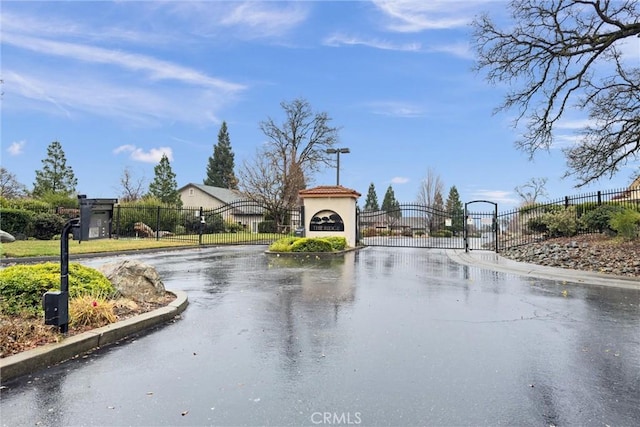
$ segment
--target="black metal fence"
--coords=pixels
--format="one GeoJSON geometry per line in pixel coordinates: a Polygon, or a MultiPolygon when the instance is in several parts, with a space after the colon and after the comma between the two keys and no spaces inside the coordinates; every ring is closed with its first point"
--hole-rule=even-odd
{"type": "Polygon", "coordinates": [[[292,232],[303,223],[300,208],[280,209],[275,212],[266,209],[259,204],[248,200],[242,200],[215,208],[206,209],[199,207],[172,208],[155,206],[115,206],[112,223],[112,234],[118,238],[153,238],[157,239],[189,241],[199,244],[262,244],[269,243],[292,232]]]}
{"type": "Polygon", "coordinates": [[[497,224],[499,234],[497,251],[528,244],[561,235],[571,235],[607,232],[608,225],[601,218],[608,218],[606,214],[601,214],[603,205],[608,210],[613,211],[624,208],[640,211],[640,189],[599,191],[591,193],[573,196],[568,196],[554,200],[521,207],[498,214],[497,224]],[[551,229],[547,226],[551,218],[558,225],[551,229]]]}
{"type": "MultiPolygon", "coordinates": [[[[370,245],[451,248],[483,249],[499,251],[536,242],[564,233],[568,235],[608,232],[608,224],[602,222],[602,210],[631,209],[640,212],[640,188],[602,191],[566,197],[500,212],[488,209],[484,212],[476,208],[454,216],[430,207],[412,204],[400,205],[395,212],[375,211],[363,211],[358,214],[358,229],[361,243],[370,245]],[[563,230],[549,229],[549,218],[560,224],[563,230]]],[[[268,244],[304,225],[304,216],[302,208],[270,210],[253,201],[242,200],[213,209],[194,207],[175,208],[139,205],[116,205],[113,212],[112,235],[117,238],[147,238],[188,241],[197,244],[268,244]]],[[[52,207],[47,210],[65,218],[77,217],[78,209],[52,207]]],[[[6,205],[2,208],[35,210],[30,207],[6,205]]],[[[39,203],[37,212],[45,212],[39,203]]]]}

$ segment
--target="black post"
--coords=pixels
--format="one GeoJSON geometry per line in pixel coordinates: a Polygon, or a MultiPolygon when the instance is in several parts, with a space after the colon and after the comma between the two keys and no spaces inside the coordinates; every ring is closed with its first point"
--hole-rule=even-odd
{"type": "Polygon", "coordinates": [[[498,253],[499,251],[498,239],[499,235],[498,213],[498,208],[497,203],[494,206],[494,217],[493,222],[495,233],[494,240],[495,238],[495,252],[498,253]]]}
{"type": "Polygon", "coordinates": [[[60,286],[60,297],[62,300],[62,305],[67,306],[59,310],[60,317],[58,323],[61,333],[67,333],[69,320],[68,317],[68,304],[69,286],[68,282],[69,262],[69,235],[73,228],[78,226],[80,222],[80,218],[75,218],[67,221],[64,226],[61,235],[61,256],[60,263],[61,267],[60,286]]]}
{"type": "Polygon", "coordinates": [[[203,213],[203,209],[201,206],[199,210],[199,216],[198,214],[199,220],[199,245],[202,245],[202,238],[205,221],[203,213]]]}
{"type": "Polygon", "coordinates": [[[160,228],[160,206],[157,207],[156,224],[156,240],[159,240],[160,236],[159,234],[160,228]]]}
{"type": "Polygon", "coordinates": [[[463,229],[463,236],[465,251],[467,253],[469,252],[468,237],[468,231],[467,227],[468,227],[467,223],[468,211],[467,207],[468,203],[465,203],[464,208],[463,229]]]}

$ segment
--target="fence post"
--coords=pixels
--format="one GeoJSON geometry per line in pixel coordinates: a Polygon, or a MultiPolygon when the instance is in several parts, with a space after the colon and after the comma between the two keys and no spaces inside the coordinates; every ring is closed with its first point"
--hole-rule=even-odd
{"type": "Polygon", "coordinates": [[[565,196],[565,206],[564,206],[566,210],[569,206],[569,200],[570,200],[568,196],[565,196]]]}
{"type": "Polygon", "coordinates": [[[156,240],[159,240],[160,236],[159,232],[160,224],[160,206],[157,207],[156,222],[156,240]]]}
{"type": "Polygon", "coordinates": [[[198,245],[202,245],[202,239],[204,224],[203,208],[201,206],[199,209],[199,232],[198,245]]]}
{"type": "Polygon", "coordinates": [[[118,205],[116,207],[116,235],[119,240],[120,234],[120,215],[121,207],[122,206],[118,205]]]}
{"type": "Polygon", "coordinates": [[[601,196],[601,191],[598,191],[597,194],[597,203],[599,207],[602,203],[601,196]]]}

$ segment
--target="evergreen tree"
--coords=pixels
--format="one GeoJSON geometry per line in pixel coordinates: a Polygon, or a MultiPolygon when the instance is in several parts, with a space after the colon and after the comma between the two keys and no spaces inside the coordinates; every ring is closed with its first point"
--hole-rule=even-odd
{"type": "Polygon", "coordinates": [[[433,207],[434,213],[432,216],[431,232],[436,231],[443,229],[445,225],[444,215],[445,213],[445,206],[441,191],[438,191],[435,193],[433,207]]]}
{"type": "Polygon", "coordinates": [[[387,190],[385,194],[381,208],[383,211],[387,212],[388,215],[393,218],[400,218],[401,214],[399,202],[396,200],[394,192],[391,185],[390,185],[387,190]]]}
{"type": "Polygon", "coordinates": [[[204,180],[204,184],[217,187],[232,189],[238,189],[238,181],[234,173],[234,154],[232,150],[226,122],[223,122],[218,135],[218,143],[214,145],[213,155],[209,158],[207,168],[207,176],[204,180]]]}
{"type": "Polygon", "coordinates": [[[376,211],[380,210],[377,195],[375,190],[375,186],[372,182],[369,187],[365,203],[364,210],[367,211],[376,211]]]}
{"type": "Polygon", "coordinates": [[[149,195],[157,198],[166,204],[174,206],[181,206],[182,204],[177,188],[176,176],[171,167],[170,163],[166,154],[163,154],[159,164],[154,167],[154,179],[149,186],[149,195]]]}
{"type": "Polygon", "coordinates": [[[33,195],[38,197],[48,193],[67,195],[71,195],[76,189],[77,181],[71,167],[66,165],[66,158],[60,142],[54,140],[47,149],[47,157],[42,160],[43,168],[35,172],[36,175],[34,184],[33,195]]]}
{"type": "Polygon", "coordinates": [[[448,197],[445,204],[446,211],[452,221],[451,230],[456,234],[460,232],[464,229],[464,211],[462,203],[460,199],[458,191],[456,187],[452,186],[450,189],[448,197]]]}

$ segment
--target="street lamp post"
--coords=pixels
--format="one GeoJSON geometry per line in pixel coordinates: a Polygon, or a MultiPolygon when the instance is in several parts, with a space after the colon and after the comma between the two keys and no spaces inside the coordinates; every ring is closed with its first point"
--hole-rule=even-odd
{"type": "Polygon", "coordinates": [[[336,185],[339,186],[340,184],[340,154],[343,153],[343,154],[350,153],[350,149],[348,148],[339,148],[335,149],[331,148],[326,150],[326,153],[331,154],[336,154],[337,156],[337,176],[336,185]]]}

